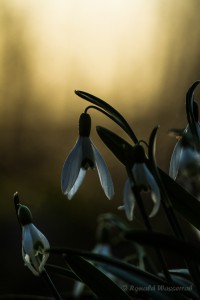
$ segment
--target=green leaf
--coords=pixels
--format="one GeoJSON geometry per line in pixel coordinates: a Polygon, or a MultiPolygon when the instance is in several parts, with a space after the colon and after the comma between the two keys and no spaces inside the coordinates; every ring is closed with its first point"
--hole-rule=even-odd
{"type": "Polygon", "coordinates": [[[132,299],[119,287],[109,278],[88,261],[81,257],[76,255],[72,255],[66,254],[65,258],[67,262],[72,269],[83,282],[101,299],[114,299],[128,300],[132,299]]]}
{"type": "Polygon", "coordinates": [[[104,143],[111,151],[121,163],[125,165],[125,166],[130,163],[129,162],[130,160],[132,164],[132,157],[134,154],[134,147],[129,144],[129,143],[119,136],[113,132],[101,126],[97,126],[96,129],[98,134],[104,143]]]}
{"type": "Polygon", "coordinates": [[[179,240],[172,236],[160,233],[154,232],[149,232],[141,230],[128,230],[124,235],[126,238],[130,240],[138,243],[142,245],[150,246],[154,247],[155,246],[160,248],[164,250],[168,250],[177,255],[178,256],[183,256],[183,257],[200,261],[200,257],[199,255],[200,251],[200,247],[199,247],[192,243],[179,240]]]}
{"type": "MultiPolygon", "coordinates": [[[[167,192],[172,204],[176,211],[180,213],[187,221],[200,230],[200,202],[189,193],[183,188],[164,172],[159,168],[158,168],[161,179],[166,188],[167,192]]],[[[126,167],[126,164],[132,164],[134,159],[134,147],[130,145],[130,144],[113,132],[101,126],[97,126],[97,131],[100,137],[105,144],[122,164],[126,167]]],[[[147,160],[147,164],[149,164],[149,160],[147,160]]],[[[157,129],[155,128],[155,134],[157,129]]]]}
{"type": "Polygon", "coordinates": [[[151,274],[152,273],[145,272],[138,268],[130,264],[116,258],[110,257],[104,255],[93,253],[88,251],[84,251],[75,249],[67,248],[50,248],[49,251],[50,253],[59,254],[74,255],[78,255],[84,257],[84,258],[99,264],[99,263],[103,263],[112,266],[119,268],[130,273],[131,273],[139,278],[142,278],[142,282],[144,280],[148,282],[152,282],[156,284],[166,284],[166,282],[156,276],[151,274]]]}
{"type": "MultiPolygon", "coordinates": [[[[162,286],[163,287],[173,286],[161,278],[140,269],[119,259],[85,251],[67,248],[64,249],[60,248],[52,248],[49,250],[51,253],[58,254],[75,255],[79,255],[90,261],[94,262],[99,266],[100,266],[107,272],[109,272],[119,278],[125,282],[124,288],[129,289],[134,293],[134,289],[130,287],[134,287],[144,288],[142,292],[147,295],[151,295],[155,299],[171,299],[171,295],[165,290],[159,291],[158,287],[162,286]],[[151,289],[145,291],[145,287],[156,287],[151,290],[151,289]]],[[[76,273],[78,277],[80,275],[73,269],[76,273]]],[[[84,283],[85,279],[80,277],[84,283]]],[[[183,296],[184,292],[182,295],[182,299],[184,299],[183,296]]],[[[136,292],[136,296],[138,295],[136,292]]]]}
{"type": "Polygon", "coordinates": [[[199,230],[200,230],[200,202],[184,189],[177,183],[164,172],[160,169],[159,170],[160,174],[167,191],[168,194],[173,206],[176,210],[178,212],[190,223],[194,226],[199,230]]]}
{"type": "Polygon", "coordinates": [[[48,264],[46,264],[45,267],[46,268],[48,272],[53,273],[53,274],[65,277],[69,277],[67,278],[74,280],[81,281],[72,271],[66,268],[61,267],[56,265],[48,264]]]}
{"type": "Polygon", "coordinates": [[[74,92],[80,97],[100,107],[108,113],[111,117],[111,119],[117,123],[131,138],[134,142],[135,143],[139,142],[138,141],[137,138],[129,125],[122,115],[119,112],[106,102],[95,96],[86,92],[77,90],[74,92]]]}
{"type": "MultiPolygon", "coordinates": [[[[173,206],[187,221],[200,230],[200,202],[189,193],[183,188],[164,172],[158,168],[161,179],[167,191],[169,197],[173,206]]],[[[133,163],[134,155],[134,147],[127,142],[116,134],[109,130],[101,126],[97,126],[97,131],[100,137],[105,144],[122,164],[124,165],[133,163]]],[[[147,160],[147,164],[149,164],[149,160],[147,160]]]]}
{"type": "Polygon", "coordinates": [[[179,287],[183,287],[185,297],[186,296],[190,298],[188,299],[194,299],[198,300],[199,298],[198,293],[197,295],[196,289],[193,283],[193,282],[190,281],[175,275],[173,275],[171,276],[173,280],[177,285],[179,287]]]}

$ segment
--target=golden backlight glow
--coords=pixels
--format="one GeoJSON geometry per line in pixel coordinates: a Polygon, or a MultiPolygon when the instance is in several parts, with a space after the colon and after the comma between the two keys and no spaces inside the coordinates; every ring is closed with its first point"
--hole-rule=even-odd
{"type": "MultiPolygon", "coordinates": [[[[156,161],[161,169],[168,172],[170,157],[177,139],[168,136],[167,131],[172,128],[184,128],[187,123],[185,111],[185,95],[191,84],[200,78],[200,0],[0,0],[0,226],[1,246],[0,250],[1,264],[1,293],[12,295],[17,291],[18,295],[45,292],[38,281],[32,282],[20,259],[21,253],[21,236],[12,201],[13,194],[18,190],[21,203],[30,207],[35,221],[47,237],[52,247],[56,246],[86,249],[92,249],[95,243],[95,231],[98,216],[103,213],[113,213],[125,218],[124,211],[118,211],[117,207],[122,205],[124,184],[127,178],[126,170],[101,140],[95,130],[95,125],[101,125],[113,131],[131,143],[123,131],[113,122],[98,112],[90,110],[92,120],[91,139],[105,158],[115,186],[115,199],[108,201],[103,193],[96,169],[88,172],[83,184],[72,201],[68,201],[61,191],[61,173],[64,162],[78,138],[78,121],[80,115],[88,104],[73,93],[75,89],[83,90],[103,99],[116,108],[126,119],[139,139],[148,142],[151,130],[159,124],[156,152],[156,161]]],[[[161,231],[167,221],[162,214],[151,224],[161,231]]],[[[195,97],[200,100],[199,86],[195,92],[195,97]]],[[[63,280],[67,294],[69,290],[63,280]]]]}
{"type": "MultiPolygon", "coordinates": [[[[123,112],[134,117],[148,112],[151,107],[156,107],[162,88],[166,86],[166,80],[173,85],[171,79],[173,73],[175,77],[182,73],[180,66],[187,65],[185,58],[190,59],[191,55],[195,54],[195,36],[197,36],[197,28],[193,28],[192,37],[189,33],[188,22],[192,20],[196,22],[196,8],[199,2],[189,0],[176,2],[155,0],[150,1],[144,0],[62,0],[57,1],[53,0],[6,0],[1,2],[2,10],[1,14],[9,23],[2,22],[0,30],[1,36],[1,44],[8,43],[6,37],[10,21],[12,21],[12,32],[10,39],[15,38],[15,44],[11,43],[11,47],[19,47],[20,42],[24,42],[20,49],[23,58],[23,51],[26,56],[26,63],[32,91],[31,101],[36,104],[38,108],[47,110],[55,121],[65,119],[67,111],[70,111],[69,118],[81,102],[73,102],[75,97],[73,93],[74,89],[83,89],[109,101],[112,105],[116,105],[119,109],[123,108],[123,112]],[[186,45],[191,44],[191,49],[186,45]]],[[[0,73],[9,72],[5,64],[0,73]]],[[[20,63],[16,62],[20,74],[20,63]]],[[[186,79],[188,75],[186,70],[186,74],[181,74],[186,79]]],[[[7,50],[5,45],[3,58],[7,50]]],[[[18,51],[13,55],[19,55],[18,51]]],[[[16,76],[18,81],[20,75],[16,76]]]]}

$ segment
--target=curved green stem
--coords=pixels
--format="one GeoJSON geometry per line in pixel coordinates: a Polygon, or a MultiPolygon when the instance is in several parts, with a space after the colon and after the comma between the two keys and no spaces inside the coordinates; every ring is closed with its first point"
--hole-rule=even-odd
{"type": "Polygon", "coordinates": [[[134,143],[138,143],[138,140],[136,136],[128,123],[125,119],[119,112],[106,102],[99,98],[93,95],[83,91],[75,90],[75,94],[84,99],[94,104],[99,107],[100,107],[109,114],[111,119],[121,127],[129,136],[133,141],[134,143]]]}
{"type": "MultiPolygon", "coordinates": [[[[129,167],[127,167],[127,171],[131,184],[131,188],[134,195],[136,199],[138,207],[139,207],[143,220],[147,230],[150,232],[153,232],[153,230],[147,214],[146,213],[143,202],[137,187],[134,182],[134,179],[131,171],[129,167]]],[[[164,274],[167,281],[172,282],[171,276],[170,275],[165,261],[161,252],[159,248],[155,246],[155,251],[159,260],[164,274]]]]}

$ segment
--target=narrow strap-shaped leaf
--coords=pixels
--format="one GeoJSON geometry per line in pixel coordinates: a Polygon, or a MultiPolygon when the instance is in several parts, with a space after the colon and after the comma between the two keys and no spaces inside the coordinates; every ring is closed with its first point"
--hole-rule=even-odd
{"type": "Polygon", "coordinates": [[[135,275],[136,274],[142,278],[143,275],[145,279],[145,280],[151,282],[151,281],[158,284],[166,284],[166,282],[158,277],[150,273],[142,271],[142,270],[130,264],[116,258],[110,257],[103,255],[94,253],[87,251],[80,250],[68,248],[55,248],[51,247],[48,251],[51,253],[58,254],[74,255],[78,255],[84,258],[97,263],[103,263],[118,267],[124,270],[125,271],[131,272],[135,275]]]}
{"type": "Polygon", "coordinates": [[[110,114],[112,116],[112,120],[116,122],[130,137],[136,144],[138,141],[133,131],[127,122],[124,118],[119,112],[106,102],[95,96],[86,92],[77,90],[75,91],[76,95],[77,95],[85,100],[86,100],[100,107],[110,114]]]}
{"type": "Polygon", "coordinates": [[[67,262],[72,269],[83,282],[101,299],[104,300],[115,299],[126,300],[131,299],[128,295],[109,278],[88,261],[81,257],[76,255],[71,255],[67,254],[65,258],[67,262]]]}
{"type": "MultiPolygon", "coordinates": [[[[164,184],[171,202],[176,211],[180,213],[187,221],[200,230],[200,202],[184,189],[176,182],[163,171],[159,168],[158,168],[161,178],[164,184]]],[[[109,130],[103,127],[97,125],[97,132],[100,137],[105,144],[122,164],[126,166],[129,160],[132,164],[134,155],[134,147],[127,142],[116,134],[109,130]]],[[[148,163],[148,159],[146,162],[148,163]]]]}
{"type": "Polygon", "coordinates": [[[81,280],[70,270],[66,268],[61,267],[56,265],[48,264],[46,264],[45,267],[48,271],[56,275],[62,276],[65,277],[69,277],[67,278],[79,281],[81,280]]]}
{"type": "Polygon", "coordinates": [[[146,278],[137,275],[137,274],[133,275],[132,273],[128,272],[116,267],[111,266],[107,264],[100,264],[101,266],[105,271],[110,273],[123,280],[128,284],[124,286],[128,291],[130,288],[131,295],[139,296],[141,299],[141,297],[146,299],[147,295],[149,299],[155,299],[160,300],[162,296],[162,300],[167,300],[171,299],[170,295],[164,291],[160,292],[158,288],[161,285],[158,285],[154,282],[150,282],[146,280],[144,279],[146,278]],[[138,294],[137,289],[140,290],[138,294]],[[136,287],[135,289],[133,288],[136,287]]]}
{"type": "Polygon", "coordinates": [[[194,286],[193,282],[187,280],[173,275],[172,278],[175,283],[176,283],[179,288],[181,287],[184,292],[184,295],[189,298],[187,299],[199,300],[199,297],[196,291],[195,284],[194,286]]]}
{"type": "Polygon", "coordinates": [[[107,146],[120,162],[126,166],[130,159],[131,162],[134,151],[134,147],[129,144],[129,143],[119,136],[113,132],[101,126],[97,126],[96,129],[99,136],[102,140],[106,146],[107,146]]]}
{"type": "Polygon", "coordinates": [[[99,264],[99,263],[103,263],[112,266],[119,268],[127,272],[131,273],[139,278],[143,281],[159,285],[168,285],[168,283],[159,277],[156,276],[148,272],[142,270],[130,264],[116,258],[106,256],[86,251],[76,250],[78,249],[62,248],[52,248],[48,250],[50,251],[49,252],[56,254],[69,254],[78,255],[84,257],[84,258],[99,264]]]}
{"type": "MultiPolygon", "coordinates": [[[[111,257],[107,257],[102,255],[93,253],[86,251],[82,251],[74,249],[66,248],[68,249],[56,248],[51,248],[49,251],[56,254],[76,255],[80,255],[90,261],[94,262],[100,266],[108,272],[114,275],[122,280],[127,283],[126,287],[127,291],[130,288],[134,292],[133,286],[137,287],[142,288],[149,286],[153,287],[153,289],[150,293],[153,299],[161,299],[161,296],[163,296],[162,299],[170,299],[170,293],[167,292],[167,287],[172,286],[164,280],[158,277],[140,269],[132,265],[115,258],[111,257]],[[159,291],[159,287],[163,287],[162,291],[159,291]],[[166,291],[164,290],[166,287],[166,291]]],[[[185,299],[183,295],[184,291],[181,299],[185,299]]],[[[147,289],[147,295],[149,292],[147,289]]],[[[79,277],[78,273],[77,274],[79,277]]]]}
{"type": "Polygon", "coordinates": [[[187,242],[180,240],[177,239],[172,236],[160,233],[154,232],[149,232],[141,230],[128,230],[124,235],[126,238],[130,240],[138,243],[142,245],[151,246],[156,246],[161,248],[165,250],[168,250],[172,252],[177,254],[177,256],[183,256],[183,257],[192,259],[196,260],[200,263],[200,247],[199,247],[194,244],[190,242],[187,242]]]}
{"type": "Polygon", "coordinates": [[[176,209],[176,211],[180,213],[185,219],[199,230],[200,230],[200,202],[184,189],[164,172],[160,169],[159,170],[160,174],[167,191],[170,199],[174,208],[176,209]]]}
{"type": "MultiPolygon", "coordinates": [[[[138,296],[142,299],[147,297],[151,299],[156,299],[160,300],[162,297],[162,300],[172,299],[170,293],[168,292],[170,289],[175,291],[177,287],[177,299],[189,299],[186,297],[194,297],[191,299],[199,299],[194,286],[192,282],[174,275],[172,277],[175,286],[171,286],[168,290],[168,287],[162,289],[160,284],[156,286],[155,282],[149,282],[137,275],[130,274],[129,272],[125,272],[119,268],[114,267],[107,264],[101,264],[102,268],[107,272],[109,272],[114,275],[123,280],[127,280],[125,281],[130,284],[130,290],[130,291],[134,292],[135,291],[136,292],[136,296],[138,296]],[[139,296],[137,291],[133,287],[137,287],[140,291],[139,296]],[[192,289],[190,288],[192,285],[192,289]]],[[[128,290],[129,286],[126,287],[128,290]]],[[[132,297],[132,292],[131,295],[132,297]]]]}

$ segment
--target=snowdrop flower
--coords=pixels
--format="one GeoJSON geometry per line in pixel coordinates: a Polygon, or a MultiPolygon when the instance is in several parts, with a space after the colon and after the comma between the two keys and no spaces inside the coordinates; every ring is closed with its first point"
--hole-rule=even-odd
{"type": "MultiPolygon", "coordinates": [[[[191,177],[192,176],[200,176],[200,153],[198,147],[199,147],[193,139],[188,125],[185,130],[181,133],[180,131],[179,134],[179,139],[174,148],[170,162],[169,173],[170,177],[171,177],[175,180],[179,176],[191,177]]],[[[200,133],[200,126],[198,121],[197,126],[197,128],[196,126],[199,135],[200,133]]],[[[178,131],[174,130],[174,134],[175,132],[177,134],[178,131]]]]}
{"type": "Polygon", "coordinates": [[[70,199],[74,196],[77,191],[85,178],[86,172],[89,168],[93,169],[97,169],[101,184],[106,195],[110,200],[114,195],[114,189],[112,179],[108,169],[105,162],[100,153],[94,145],[90,139],[91,121],[90,115],[87,113],[82,113],[79,120],[79,137],[74,147],[67,158],[64,164],[62,172],[61,180],[61,184],[62,192],[70,199]]]}
{"type": "Polygon", "coordinates": [[[21,205],[20,206],[18,211],[18,215],[20,223],[22,227],[22,255],[25,265],[26,266],[31,270],[34,275],[39,276],[39,275],[44,269],[45,264],[49,256],[49,254],[45,251],[50,248],[50,247],[49,243],[47,239],[32,223],[32,216],[30,211],[27,206],[21,205]]]}
{"type": "MultiPolygon", "coordinates": [[[[149,216],[150,217],[151,217],[155,216],[159,209],[160,205],[160,191],[155,179],[145,163],[145,155],[144,150],[141,145],[137,145],[135,154],[136,154],[136,158],[131,170],[133,175],[134,183],[138,189],[140,193],[142,190],[146,191],[150,190],[151,194],[151,198],[154,203],[154,206],[149,216]]],[[[129,221],[133,220],[133,214],[136,202],[136,197],[132,190],[131,185],[130,179],[128,179],[125,183],[123,197],[123,201],[124,205],[117,208],[120,210],[125,210],[126,215],[129,221]]]]}
{"type": "Polygon", "coordinates": [[[188,124],[184,130],[174,129],[170,130],[171,134],[176,136],[179,139],[174,148],[170,162],[169,173],[170,177],[171,177],[175,180],[178,178],[192,179],[190,178],[193,177],[193,179],[199,179],[200,175],[200,132],[200,127],[198,106],[192,95],[192,98],[186,98],[186,109],[188,124]]]}

